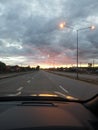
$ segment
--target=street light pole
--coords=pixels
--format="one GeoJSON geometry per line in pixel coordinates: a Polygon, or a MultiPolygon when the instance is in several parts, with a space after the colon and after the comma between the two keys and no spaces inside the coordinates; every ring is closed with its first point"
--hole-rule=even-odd
{"type": "Polygon", "coordinates": [[[76,30],[77,34],[77,72],[76,70],[77,75],[77,79],[79,79],[78,72],[78,30],[76,30]]]}
{"type": "Polygon", "coordinates": [[[76,74],[77,72],[76,78],[79,79],[79,71],[78,67],[79,63],[79,50],[78,52],[79,48],[78,45],[79,37],[78,39],[79,35],[79,31],[85,30],[90,28],[90,29],[94,30],[95,28],[95,26],[91,26],[89,27],[78,29],[76,30],[77,34],[77,69],[76,74]]]}
{"type": "Polygon", "coordinates": [[[79,74],[78,76],[79,72],[78,74],[79,70],[78,72],[78,66],[79,62],[78,64],[79,59],[79,55],[78,50],[79,49],[78,45],[79,37],[78,39],[79,35],[79,31],[86,30],[84,29],[89,29],[89,28],[93,30],[95,29],[95,26],[92,26],[84,28],[77,29],[77,30],[70,26],[69,26],[65,24],[67,23],[63,22],[58,26],[62,29],[65,27],[69,28],[76,31],[77,35],[77,55],[76,53],[77,57],[77,59],[76,57],[77,61],[76,65],[77,63],[76,68],[77,66],[76,75],[77,73],[76,78],[79,79],[79,74]]]}

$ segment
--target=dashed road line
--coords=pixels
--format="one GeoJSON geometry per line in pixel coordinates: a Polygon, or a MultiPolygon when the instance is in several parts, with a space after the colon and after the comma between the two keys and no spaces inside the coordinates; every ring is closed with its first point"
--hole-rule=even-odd
{"type": "Polygon", "coordinates": [[[60,85],[59,86],[64,92],[69,93],[68,90],[67,90],[60,85]]]}
{"type": "Polygon", "coordinates": [[[21,94],[20,90],[19,92],[14,95],[17,96],[21,94]]]}
{"type": "Polygon", "coordinates": [[[24,88],[22,87],[21,87],[16,90],[19,91],[20,91],[24,88]]]}
{"type": "Polygon", "coordinates": [[[6,96],[17,96],[21,95],[21,92],[18,92],[14,94],[9,94],[6,96]]]}
{"type": "Polygon", "coordinates": [[[64,97],[68,95],[66,95],[60,92],[56,91],[53,92],[57,94],[58,94],[64,97]]]}
{"type": "Polygon", "coordinates": [[[32,80],[28,80],[27,83],[30,83],[31,81],[32,80]]]}

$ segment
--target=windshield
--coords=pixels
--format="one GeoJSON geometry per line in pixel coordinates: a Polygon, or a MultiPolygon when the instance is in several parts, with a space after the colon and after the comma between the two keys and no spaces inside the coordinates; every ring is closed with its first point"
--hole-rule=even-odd
{"type": "Polygon", "coordinates": [[[55,96],[61,96],[66,97],[70,99],[73,97],[84,100],[90,98],[98,93],[98,0],[0,0],[0,96],[55,96]]]}

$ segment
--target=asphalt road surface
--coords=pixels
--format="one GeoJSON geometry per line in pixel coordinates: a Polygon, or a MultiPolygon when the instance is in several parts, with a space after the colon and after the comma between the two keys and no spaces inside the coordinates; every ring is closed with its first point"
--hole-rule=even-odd
{"type": "Polygon", "coordinates": [[[20,75],[21,76],[12,77],[0,80],[0,96],[15,96],[28,95],[32,95],[37,92],[45,93],[48,92],[53,93],[51,92],[58,94],[58,93],[63,94],[70,95],[80,99],[87,99],[93,96],[98,93],[98,85],[94,85],[89,83],[86,83],[82,81],[78,81],[73,79],[68,78],[54,74],[46,72],[42,70],[34,72],[28,74],[20,75]]]}
{"type": "MultiPolygon", "coordinates": [[[[83,79],[82,78],[86,79],[97,80],[98,82],[98,74],[88,74],[78,73],[79,79],[83,79]]],[[[77,76],[77,74],[73,72],[74,73],[70,72],[65,72],[55,71],[51,71],[55,73],[64,75],[69,76],[76,78],[77,76]]]]}

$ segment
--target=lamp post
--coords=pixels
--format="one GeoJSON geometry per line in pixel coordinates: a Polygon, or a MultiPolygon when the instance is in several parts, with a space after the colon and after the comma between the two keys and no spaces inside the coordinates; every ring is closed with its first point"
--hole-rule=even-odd
{"type": "Polygon", "coordinates": [[[77,60],[76,65],[77,63],[76,67],[77,65],[76,78],[79,79],[79,77],[78,73],[79,75],[78,70],[79,58],[79,54],[78,50],[79,50],[78,44],[79,38],[79,31],[86,30],[84,29],[89,29],[94,30],[95,28],[95,26],[92,26],[84,28],[77,29],[77,30],[70,26],[67,26],[65,22],[61,22],[63,23],[60,23],[59,27],[62,29],[66,27],[76,31],[77,35],[77,59],[76,57],[77,60]]]}
{"type": "Polygon", "coordinates": [[[78,48],[78,31],[80,30],[76,30],[77,34],[77,68],[76,73],[77,71],[77,79],[79,79],[78,72],[78,58],[79,60],[78,50],[79,46],[78,48]]]}

